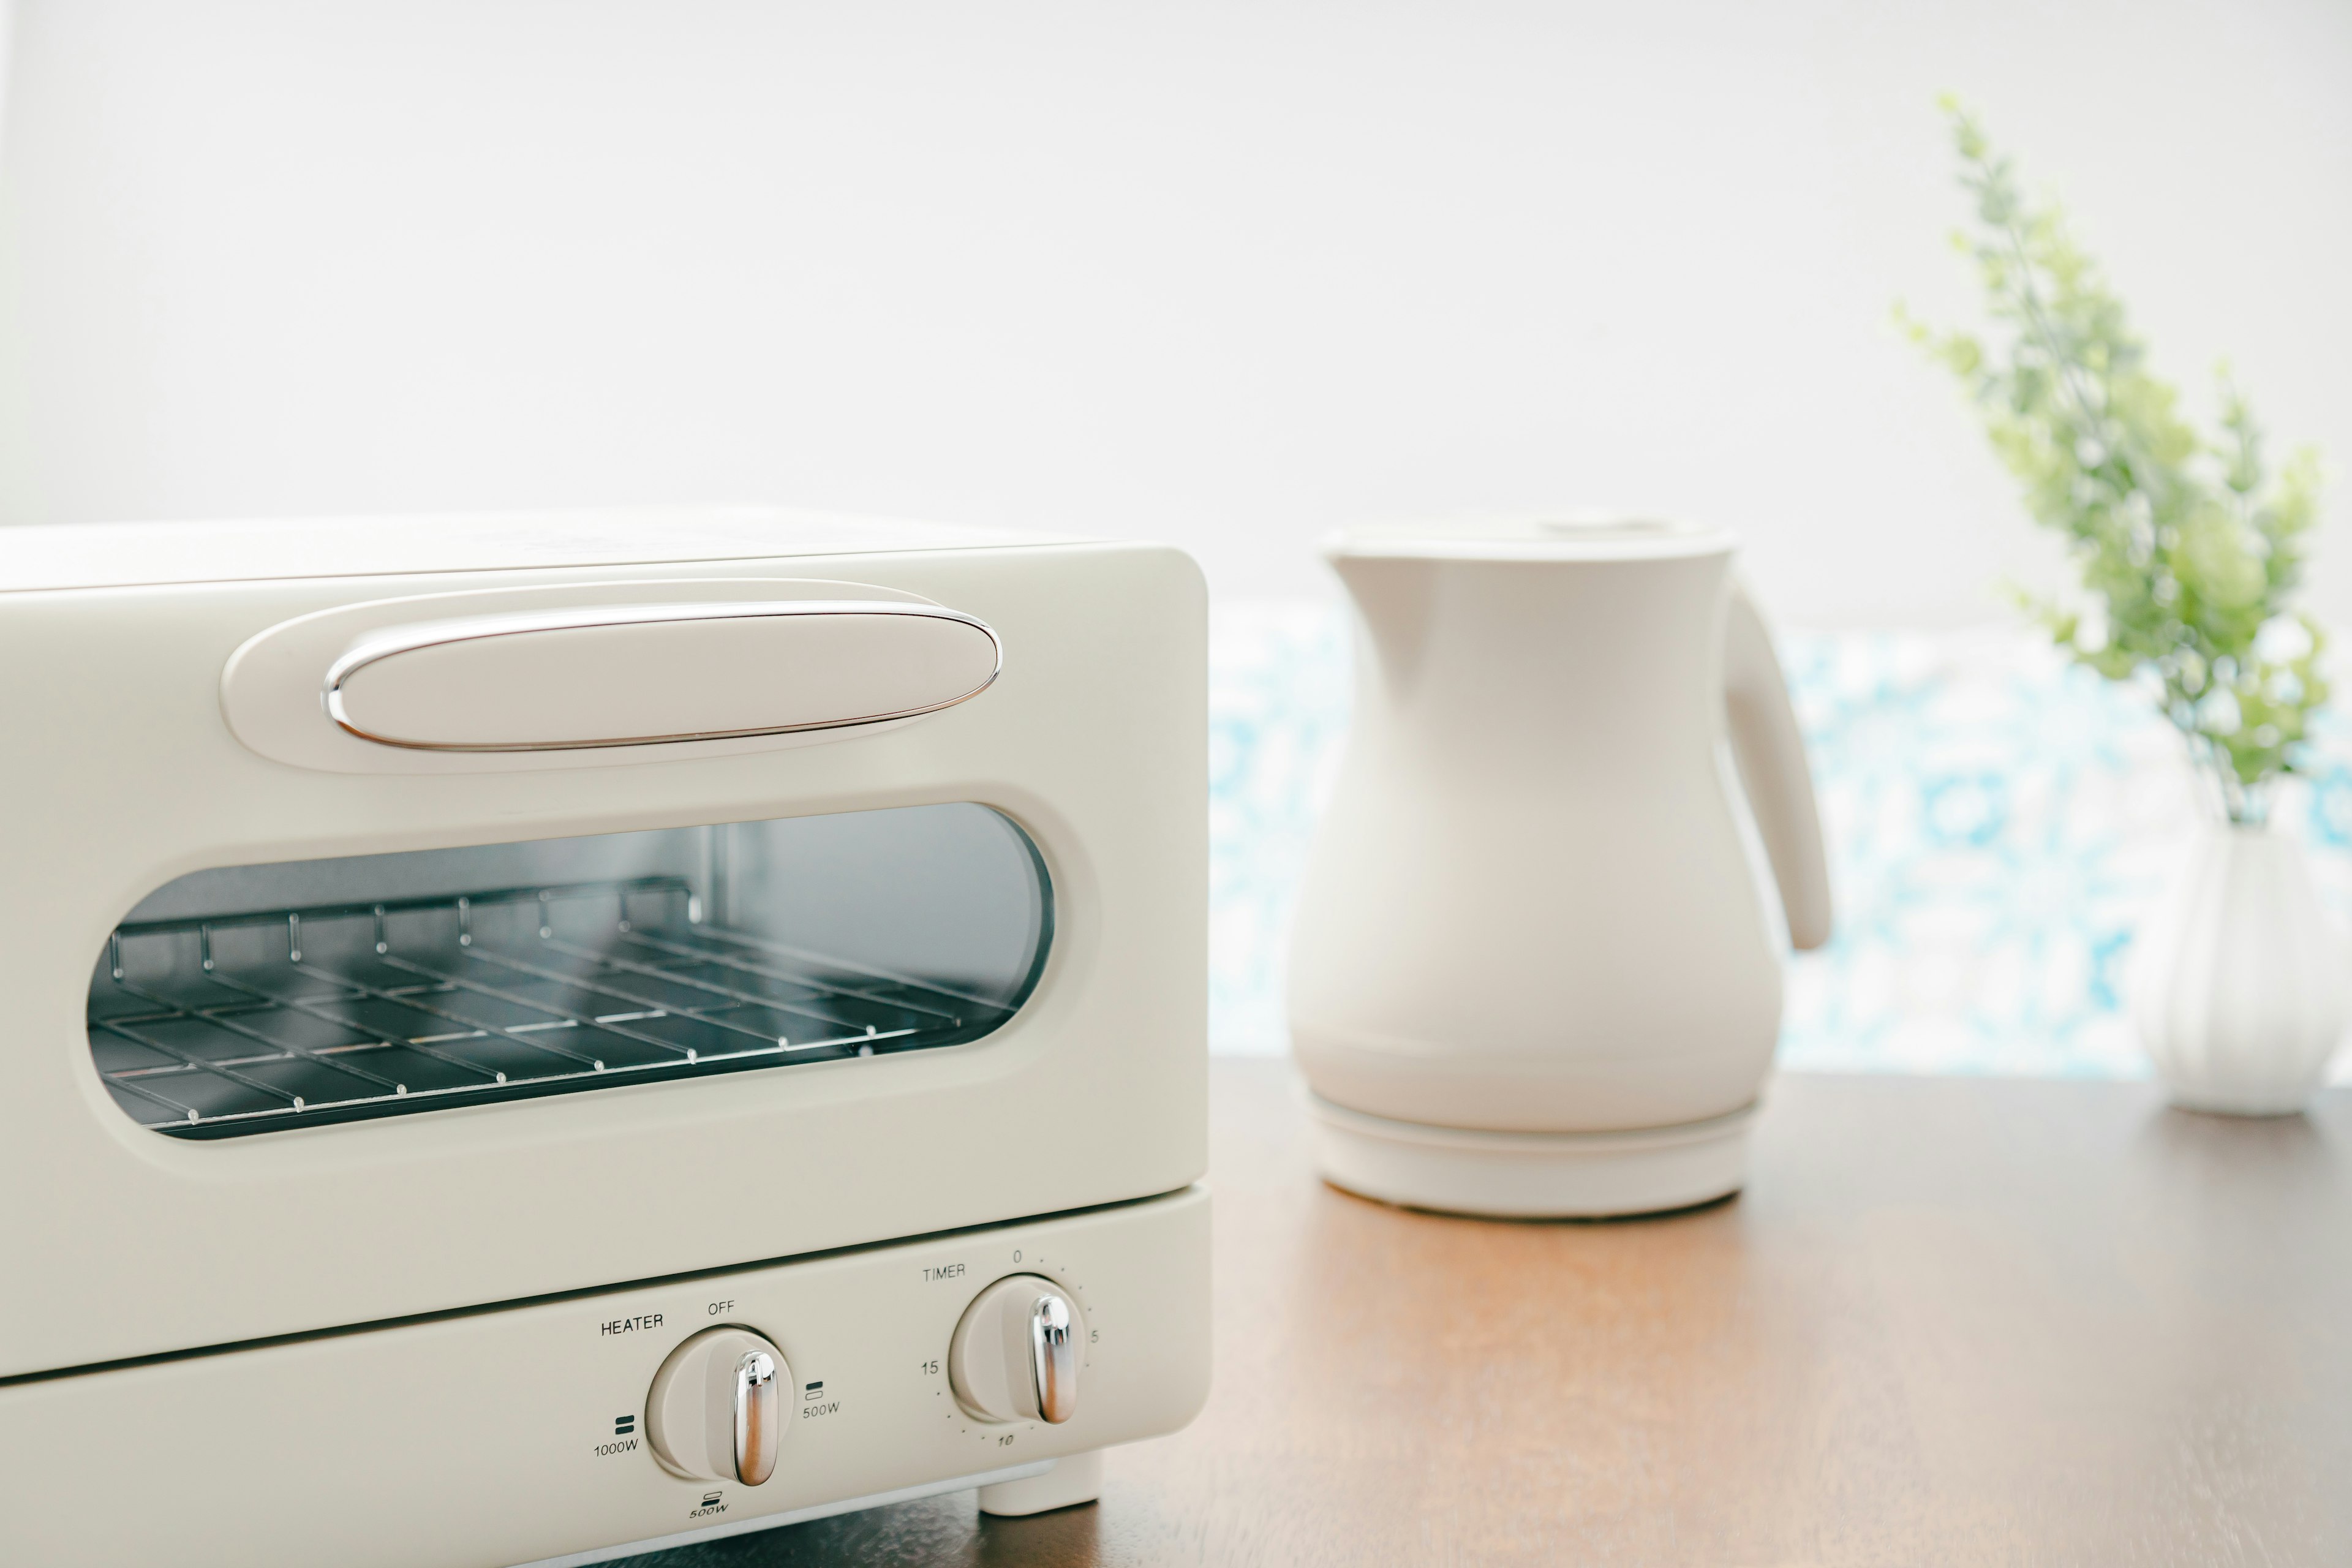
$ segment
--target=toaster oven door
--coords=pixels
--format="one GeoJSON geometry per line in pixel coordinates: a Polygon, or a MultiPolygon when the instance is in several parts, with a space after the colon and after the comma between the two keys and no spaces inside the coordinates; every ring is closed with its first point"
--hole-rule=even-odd
{"type": "MultiPolygon", "coordinates": [[[[1150,1198],[1195,1181],[1205,1164],[1206,611],[1199,571],[1179,552],[1137,544],[1047,544],[370,576],[249,579],[0,592],[0,727],[13,747],[0,779],[0,1379],[540,1300],[1150,1198]],[[353,739],[320,710],[320,685],[351,639],[373,637],[428,600],[610,619],[614,605],[756,604],[820,577],[824,599],[945,605],[1002,643],[1001,671],[967,700],[870,723],[742,737],[807,720],[735,681],[728,707],[668,726],[653,709],[613,709],[614,734],[657,742],[478,756],[353,739]]],[[[426,712],[435,691],[501,679],[506,663],[404,670],[397,705],[350,709],[362,726],[426,712]]],[[[605,689],[625,668],[601,630],[590,653],[529,661],[605,689]]],[[[781,687],[804,673],[794,643],[762,675],[781,687]]],[[[537,721],[530,694],[481,711],[537,721]]],[[[947,696],[989,675],[987,648],[975,655],[947,696]]]]}
{"type": "Polygon", "coordinates": [[[144,899],[110,936],[90,977],[87,1026],[93,1063],[116,1103],[137,1123],[173,1136],[220,1139],[544,1096],[954,1047],[982,1039],[1013,1016],[1035,984],[1052,942],[1052,889],[1035,844],[1004,815],[973,803],[941,805],[210,869],[181,877],[144,899]]]}

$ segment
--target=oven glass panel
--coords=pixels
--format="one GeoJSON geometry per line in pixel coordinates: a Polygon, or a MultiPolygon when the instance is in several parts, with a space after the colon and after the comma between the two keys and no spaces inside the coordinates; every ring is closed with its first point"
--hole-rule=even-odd
{"type": "Polygon", "coordinates": [[[1006,816],[980,805],[958,804],[198,871],[163,886],[132,910],[100,955],[89,993],[88,1033],[96,1066],[118,1104],[139,1123],[181,1137],[221,1137],[677,1079],[956,1046],[980,1039],[1010,1019],[1037,981],[1052,935],[1052,890],[1034,843],[1006,816]]]}

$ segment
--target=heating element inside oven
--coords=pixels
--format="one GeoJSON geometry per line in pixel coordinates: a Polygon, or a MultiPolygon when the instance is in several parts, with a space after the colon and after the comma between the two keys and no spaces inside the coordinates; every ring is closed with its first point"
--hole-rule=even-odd
{"type": "Polygon", "coordinates": [[[134,1121],[163,1132],[212,1137],[807,1061],[835,1060],[970,1042],[1009,1019],[1021,995],[824,954],[760,931],[718,924],[687,877],[651,877],[127,922],[114,931],[90,986],[88,1018],[92,1057],[108,1090],[134,1121]]]}

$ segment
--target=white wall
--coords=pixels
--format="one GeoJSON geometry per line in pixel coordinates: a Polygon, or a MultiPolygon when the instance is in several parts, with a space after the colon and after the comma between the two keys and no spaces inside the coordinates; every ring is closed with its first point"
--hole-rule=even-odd
{"type": "MultiPolygon", "coordinates": [[[[1961,216],[1933,94],[1957,89],[2070,198],[2176,376],[2195,382],[2227,350],[2277,431],[2352,460],[2352,6],[2332,0],[1610,3],[778,4],[737,0],[18,0],[0,184],[0,518],[8,521],[746,500],[1159,535],[1190,545],[1232,597],[1319,593],[1311,540],[1361,515],[1601,504],[1696,513],[1745,530],[1765,592],[1791,623],[1962,622],[1998,613],[1989,584],[2035,558],[2009,492],[1956,396],[1885,325],[1893,296],[1948,314],[1969,296],[1942,236],[1961,216]]],[[[2322,602],[2352,620],[2352,503],[2337,495],[2322,602]]]]}

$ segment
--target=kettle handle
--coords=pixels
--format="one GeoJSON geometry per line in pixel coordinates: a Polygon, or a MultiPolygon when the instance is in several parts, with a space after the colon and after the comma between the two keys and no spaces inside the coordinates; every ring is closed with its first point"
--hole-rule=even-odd
{"type": "Polygon", "coordinates": [[[1744,585],[1735,576],[1731,583],[1725,630],[1725,695],[1729,739],[1738,771],[1774,873],[1793,946],[1800,951],[1818,948],[1829,940],[1832,925],[1831,894],[1822,837],[1807,759],[1785,683],[1766,624],[1744,585]]]}

